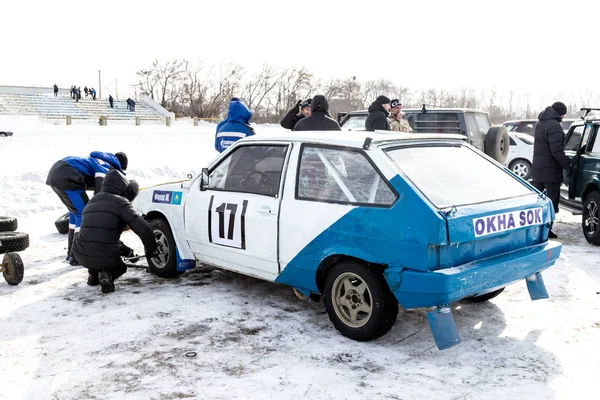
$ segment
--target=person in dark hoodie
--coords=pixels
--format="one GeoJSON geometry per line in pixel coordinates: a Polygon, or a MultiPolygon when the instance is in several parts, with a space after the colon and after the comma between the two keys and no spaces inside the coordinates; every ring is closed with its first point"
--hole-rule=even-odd
{"type": "Polygon", "coordinates": [[[114,281],[126,272],[127,268],[122,258],[123,244],[119,241],[125,226],[129,226],[134,233],[139,236],[142,241],[147,257],[157,256],[157,246],[153,231],[149,224],[136,212],[131,203],[138,194],[139,186],[134,180],[128,181],[124,174],[118,170],[112,170],[107,173],[102,185],[101,191],[90,200],[83,211],[81,228],[73,243],[73,253],[75,257],[88,271],[88,285],[92,286],[101,285],[102,293],[114,292],[114,281]]]}
{"type": "Polygon", "coordinates": [[[311,115],[311,105],[312,99],[308,99],[303,101],[299,100],[296,104],[284,117],[279,124],[286,129],[294,130],[295,125],[301,120],[311,115]]]}
{"type": "MultiPolygon", "coordinates": [[[[555,213],[559,213],[560,186],[563,180],[563,169],[567,171],[569,176],[572,174],[572,170],[569,158],[565,155],[564,146],[564,139],[565,135],[561,122],[563,118],[567,113],[567,108],[565,104],[561,102],[556,102],[547,108],[539,114],[537,123],[534,128],[534,150],[532,166],[532,177],[534,186],[540,191],[546,190],[548,198],[552,201],[555,213]]],[[[556,234],[550,229],[549,238],[557,238],[556,234]]]]}
{"type": "Polygon", "coordinates": [[[365,128],[367,131],[384,130],[390,130],[390,126],[387,118],[388,118],[389,111],[391,108],[391,102],[389,98],[385,96],[380,96],[369,106],[368,110],[369,114],[366,120],[365,124],[365,128]]]}
{"type": "Polygon", "coordinates": [[[228,148],[238,140],[255,134],[254,129],[248,124],[252,116],[252,113],[244,103],[239,98],[233,97],[229,105],[228,114],[227,118],[218,123],[215,138],[215,149],[221,153],[228,148]]]}
{"type": "Polygon", "coordinates": [[[121,151],[115,154],[95,151],[86,157],[70,156],[57,161],[51,168],[47,177],[46,184],[50,186],[67,208],[69,212],[69,226],[67,259],[71,265],[79,265],[77,261],[72,255],[72,243],[74,238],[80,230],[83,209],[89,200],[86,190],[93,189],[95,194],[100,191],[105,176],[111,169],[126,170],[128,162],[127,155],[121,151]]]}
{"type": "Polygon", "coordinates": [[[315,95],[311,102],[311,115],[300,120],[295,126],[293,130],[296,131],[340,131],[341,129],[337,121],[330,117],[328,112],[329,108],[329,104],[324,95],[315,95]]]}

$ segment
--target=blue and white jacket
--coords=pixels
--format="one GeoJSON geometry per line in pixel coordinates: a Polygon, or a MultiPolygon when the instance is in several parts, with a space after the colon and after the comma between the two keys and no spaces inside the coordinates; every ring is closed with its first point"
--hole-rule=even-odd
{"type": "Polygon", "coordinates": [[[229,106],[228,116],[225,120],[221,121],[217,126],[215,141],[215,147],[217,151],[222,152],[225,150],[238,140],[245,137],[254,135],[254,131],[248,124],[251,117],[252,113],[245,104],[238,100],[232,100],[229,106]]]}

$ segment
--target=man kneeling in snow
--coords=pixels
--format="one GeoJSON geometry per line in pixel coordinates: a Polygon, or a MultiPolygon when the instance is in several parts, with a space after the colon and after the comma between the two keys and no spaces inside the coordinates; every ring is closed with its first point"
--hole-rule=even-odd
{"type": "Polygon", "coordinates": [[[116,170],[112,170],[107,173],[102,185],[101,191],[93,197],[85,207],[82,214],[81,228],[73,243],[73,253],[77,260],[89,270],[88,285],[93,286],[100,284],[104,293],[114,292],[114,280],[124,274],[127,268],[121,257],[121,251],[119,243],[120,236],[127,225],[139,236],[144,245],[146,254],[152,256],[157,251],[157,247],[153,232],[149,224],[135,211],[130,202],[137,196],[139,189],[138,184],[134,180],[128,181],[123,174],[116,170]]]}

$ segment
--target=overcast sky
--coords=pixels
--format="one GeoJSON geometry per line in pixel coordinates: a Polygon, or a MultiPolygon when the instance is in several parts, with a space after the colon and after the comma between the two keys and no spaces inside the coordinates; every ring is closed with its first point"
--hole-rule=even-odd
{"type": "Polygon", "coordinates": [[[119,97],[127,96],[131,84],[136,82],[135,72],[151,63],[153,59],[185,58],[215,63],[230,61],[242,64],[249,71],[257,70],[264,62],[282,66],[305,66],[322,78],[355,76],[361,80],[385,77],[399,85],[417,88],[441,87],[452,88],[461,86],[537,93],[591,91],[597,93],[599,88],[597,51],[583,52],[587,44],[593,50],[599,35],[600,2],[596,0],[547,1],[535,0],[469,1],[465,0],[359,1],[324,0],[318,1],[254,0],[203,1],[109,0],[100,1],[64,0],[0,0],[0,24],[2,35],[0,50],[0,85],[36,85],[68,87],[72,84],[94,86],[98,85],[98,70],[102,71],[103,86],[119,82],[119,97]]]}

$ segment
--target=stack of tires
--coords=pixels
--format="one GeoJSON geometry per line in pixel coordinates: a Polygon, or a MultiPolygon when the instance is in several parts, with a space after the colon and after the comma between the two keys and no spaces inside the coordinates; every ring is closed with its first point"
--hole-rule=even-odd
{"type": "Polygon", "coordinates": [[[4,254],[0,268],[6,282],[12,285],[18,285],[23,280],[24,270],[22,259],[16,252],[26,250],[29,246],[29,237],[27,233],[15,232],[18,227],[18,222],[16,218],[8,217],[0,217],[0,254],[4,254]]]}

